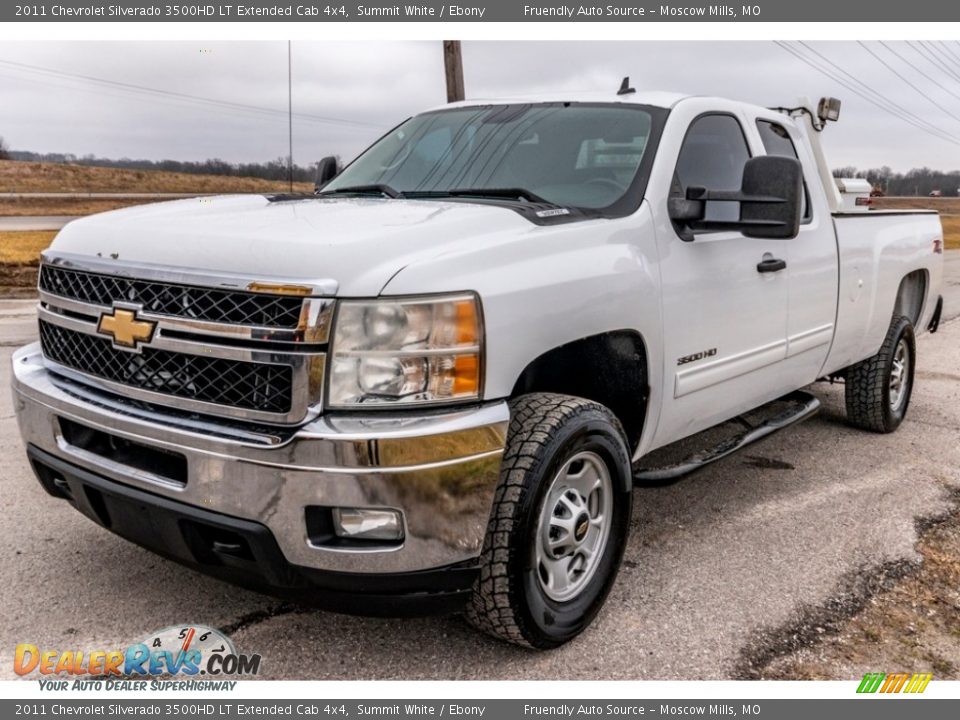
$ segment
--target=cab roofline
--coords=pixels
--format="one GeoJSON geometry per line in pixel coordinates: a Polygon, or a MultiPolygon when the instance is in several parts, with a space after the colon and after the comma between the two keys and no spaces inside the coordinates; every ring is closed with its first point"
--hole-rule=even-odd
{"type": "Polygon", "coordinates": [[[433,107],[425,112],[461,107],[470,107],[492,105],[505,105],[570,102],[591,103],[615,103],[631,105],[644,105],[672,109],[678,102],[693,96],[681,93],[654,91],[640,91],[626,95],[618,95],[614,92],[598,92],[559,94],[555,93],[545,94],[528,94],[512,97],[482,98],[474,98],[433,107]]]}

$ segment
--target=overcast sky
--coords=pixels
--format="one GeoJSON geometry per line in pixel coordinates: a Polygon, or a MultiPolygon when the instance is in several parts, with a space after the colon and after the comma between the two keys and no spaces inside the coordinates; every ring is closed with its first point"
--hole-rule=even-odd
{"type": "MultiPolygon", "coordinates": [[[[866,43],[890,68],[856,42],[811,42],[794,49],[837,74],[824,57],[846,72],[845,81],[864,92],[875,91],[957,141],[935,137],[874,106],[772,42],[464,42],[465,85],[468,98],[508,96],[529,92],[615,90],[626,74],[638,90],[666,90],[724,96],[769,106],[793,103],[800,96],[835,95],[843,100],[842,118],[823,135],[831,166],[890,167],[900,171],[922,166],[948,170],[960,168],[960,45],[954,41],[930,46],[866,43]]],[[[233,162],[270,160],[287,154],[287,43],[212,42],[4,43],[0,46],[0,134],[13,149],[133,158],[195,160],[217,157],[233,162]],[[219,105],[180,98],[168,93],[180,93],[210,99],[219,105]]],[[[415,112],[445,102],[441,43],[435,42],[359,43],[293,43],[294,158],[301,166],[333,153],[349,159],[391,126],[415,112]]]]}

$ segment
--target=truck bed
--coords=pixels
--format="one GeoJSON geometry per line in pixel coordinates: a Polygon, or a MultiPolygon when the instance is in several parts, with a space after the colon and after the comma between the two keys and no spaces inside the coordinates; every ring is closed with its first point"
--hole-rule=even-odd
{"type": "Polygon", "coordinates": [[[914,321],[918,333],[925,328],[933,313],[936,299],[929,289],[940,287],[942,268],[941,256],[934,254],[935,240],[942,244],[943,234],[938,212],[931,210],[873,210],[856,212],[839,212],[832,215],[838,250],[839,288],[835,337],[822,373],[826,376],[873,355],[879,350],[893,314],[898,290],[903,279],[912,273],[918,273],[923,277],[924,296],[914,321]]]}

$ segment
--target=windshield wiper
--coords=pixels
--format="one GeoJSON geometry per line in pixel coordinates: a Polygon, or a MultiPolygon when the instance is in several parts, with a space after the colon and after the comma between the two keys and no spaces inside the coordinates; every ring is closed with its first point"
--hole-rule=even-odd
{"type": "Polygon", "coordinates": [[[530,191],[522,188],[458,188],[449,190],[413,191],[406,191],[400,194],[403,198],[432,198],[455,197],[498,198],[518,200],[554,206],[556,205],[530,191]]]}
{"type": "Polygon", "coordinates": [[[361,194],[378,193],[392,199],[401,197],[401,193],[390,186],[385,184],[367,184],[361,185],[350,186],[319,192],[318,196],[338,194],[361,194]]]}
{"type": "Polygon", "coordinates": [[[377,193],[392,199],[402,198],[414,199],[474,197],[480,199],[491,198],[513,200],[546,205],[550,207],[558,207],[557,205],[524,188],[457,188],[448,190],[398,191],[387,184],[365,184],[332,189],[318,193],[319,197],[337,194],[366,194],[377,193]]]}

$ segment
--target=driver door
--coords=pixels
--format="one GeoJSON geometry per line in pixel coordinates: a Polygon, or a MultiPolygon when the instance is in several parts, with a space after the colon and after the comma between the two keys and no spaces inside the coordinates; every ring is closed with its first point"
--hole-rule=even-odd
{"type": "MultiPolygon", "coordinates": [[[[695,433],[777,397],[782,391],[779,375],[786,352],[788,275],[774,260],[787,259],[785,240],[748,238],[738,231],[696,231],[692,241],[683,241],[667,215],[666,202],[657,202],[656,210],[666,221],[657,221],[657,240],[661,277],[664,338],[664,374],[663,403],[654,445],[660,445],[695,433]]],[[[704,111],[686,120],[687,128],[679,147],[674,147],[669,194],[685,193],[687,187],[699,186],[714,190],[739,190],[745,163],[752,155],[740,112],[704,111]]],[[[738,204],[712,202],[708,203],[706,220],[737,220],[738,204]]]]}

